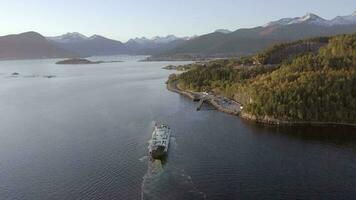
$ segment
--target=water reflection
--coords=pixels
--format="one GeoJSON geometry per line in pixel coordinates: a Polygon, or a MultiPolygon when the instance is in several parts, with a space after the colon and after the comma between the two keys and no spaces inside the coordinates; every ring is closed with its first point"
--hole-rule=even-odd
{"type": "Polygon", "coordinates": [[[343,146],[351,144],[356,144],[356,127],[346,126],[295,126],[297,127],[289,126],[274,126],[259,124],[251,122],[246,122],[250,127],[251,129],[256,130],[252,133],[261,134],[268,134],[271,136],[288,137],[288,138],[301,140],[307,142],[314,142],[323,144],[331,144],[336,145],[343,146]]]}

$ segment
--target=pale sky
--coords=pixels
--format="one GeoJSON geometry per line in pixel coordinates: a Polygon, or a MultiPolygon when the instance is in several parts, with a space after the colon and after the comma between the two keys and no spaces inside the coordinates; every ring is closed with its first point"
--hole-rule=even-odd
{"type": "Polygon", "coordinates": [[[79,32],[88,36],[97,34],[125,42],[128,38],[147,36],[145,37],[162,36],[173,34],[180,36],[186,36],[199,35],[211,32],[217,29],[228,29],[233,30],[258,26],[284,17],[295,17],[304,15],[309,12],[314,13],[326,19],[330,19],[338,15],[348,15],[356,11],[356,0],[240,0],[126,0],[61,0],[57,1],[43,0],[0,0],[0,35],[4,35],[29,31],[35,31],[47,36],[60,35],[69,32],[79,32]]]}

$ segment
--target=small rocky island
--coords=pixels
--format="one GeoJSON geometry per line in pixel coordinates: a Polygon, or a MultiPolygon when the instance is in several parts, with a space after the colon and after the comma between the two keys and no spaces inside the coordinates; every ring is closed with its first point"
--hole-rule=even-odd
{"type": "Polygon", "coordinates": [[[91,61],[86,59],[78,58],[70,58],[72,59],[68,59],[56,62],[56,64],[60,64],[62,65],[69,64],[67,65],[78,64],[99,64],[103,62],[99,61],[91,61]]]}
{"type": "Polygon", "coordinates": [[[123,62],[121,61],[91,61],[86,59],[80,58],[70,58],[72,59],[68,59],[56,62],[56,64],[61,65],[78,65],[95,64],[110,63],[123,62]]]}

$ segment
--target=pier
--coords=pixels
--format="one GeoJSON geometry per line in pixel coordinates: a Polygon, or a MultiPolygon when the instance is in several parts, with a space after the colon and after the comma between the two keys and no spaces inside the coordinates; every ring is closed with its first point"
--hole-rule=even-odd
{"type": "Polygon", "coordinates": [[[200,111],[202,107],[206,100],[207,102],[208,100],[208,98],[206,97],[202,97],[199,102],[197,107],[197,111],[200,111]]]}
{"type": "Polygon", "coordinates": [[[199,92],[195,93],[195,94],[199,96],[199,100],[198,105],[196,110],[199,111],[200,111],[202,107],[204,104],[205,103],[211,103],[215,98],[215,96],[205,92],[198,93],[199,92]]]}
{"type": "Polygon", "coordinates": [[[198,92],[186,91],[180,90],[177,86],[177,82],[167,83],[167,87],[170,91],[178,93],[187,97],[198,103],[196,111],[200,111],[204,103],[208,103],[214,107],[216,109],[222,112],[227,113],[233,115],[238,115],[240,114],[242,109],[242,105],[240,103],[222,96],[215,96],[215,95],[204,92],[198,92]]]}

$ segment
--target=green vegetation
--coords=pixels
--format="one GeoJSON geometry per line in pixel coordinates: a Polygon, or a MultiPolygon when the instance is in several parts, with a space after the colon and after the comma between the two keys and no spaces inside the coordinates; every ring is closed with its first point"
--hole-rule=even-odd
{"type": "Polygon", "coordinates": [[[277,45],[258,55],[241,59],[222,60],[210,62],[204,66],[200,66],[177,77],[181,88],[199,91],[212,91],[241,102],[244,106],[244,114],[260,119],[270,119],[297,122],[323,122],[346,123],[356,123],[356,34],[342,35],[330,38],[319,38],[286,44],[277,45]],[[243,66],[254,62],[256,66],[243,66]]]}
{"type": "Polygon", "coordinates": [[[272,46],[263,52],[258,54],[254,57],[254,62],[258,64],[264,65],[269,64],[279,64],[283,62],[284,61],[290,61],[301,55],[308,53],[311,53],[316,54],[321,47],[327,44],[330,38],[328,37],[320,37],[318,38],[314,38],[306,40],[301,40],[294,42],[288,43],[284,43],[272,46]]]}
{"type": "Polygon", "coordinates": [[[225,65],[218,62],[213,62],[209,64],[204,66],[198,66],[194,69],[190,71],[179,76],[179,84],[181,88],[186,89],[198,91],[213,91],[222,94],[231,98],[233,94],[230,91],[230,87],[234,84],[240,84],[244,82],[261,74],[266,73],[275,69],[274,67],[256,66],[247,68],[235,69],[229,66],[227,68],[225,65]]]}
{"type": "Polygon", "coordinates": [[[179,65],[177,66],[173,65],[169,65],[165,67],[161,68],[163,69],[170,70],[183,71],[187,71],[193,69],[198,65],[195,64],[190,64],[186,65],[179,65]]]}

